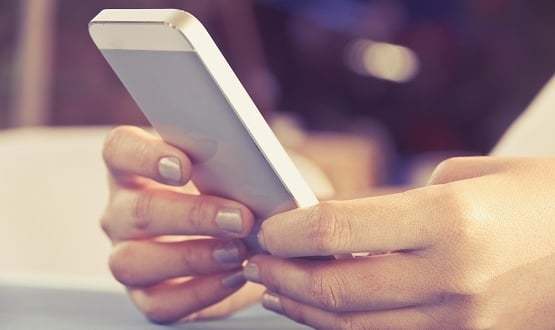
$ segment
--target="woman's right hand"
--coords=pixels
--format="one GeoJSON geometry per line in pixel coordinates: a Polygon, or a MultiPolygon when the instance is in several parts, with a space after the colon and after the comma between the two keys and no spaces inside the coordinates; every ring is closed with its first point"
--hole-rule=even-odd
{"type": "Polygon", "coordinates": [[[103,150],[103,154],[109,173],[110,196],[108,205],[101,221],[102,228],[113,243],[113,249],[109,264],[115,278],[127,287],[130,297],[138,307],[150,320],[160,323],[171,323],[185,318],[189,319],[223,317],[259,299],[263,289],[252,284],[246,284],[241,271],[243,262],[248,256],[246,248],[239,239],[247,236],[252,229],[254,218],[250,210],[239,203],[217,197],[186,193],[183,187],[189,180],[193,164],[183,152],[140,128],[123,126],[114,129],[108,136],[103,150]]]}

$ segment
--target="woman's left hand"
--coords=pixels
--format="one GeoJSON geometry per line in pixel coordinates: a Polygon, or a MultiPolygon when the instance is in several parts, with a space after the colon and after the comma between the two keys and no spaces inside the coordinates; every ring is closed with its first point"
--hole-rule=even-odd
{"type": "Polygon", "coordinates": [[[245,275],[252,281],[264,284],[269,289],[263,301],[265,307],[299,322],[318,328],[343,329],[367,329],[400,328],[404,329],[487,328],[544,328],[555,324],[555,242],[555,159],[505,158],[478,157],[449,159],[436,169],[429,186],[397,194],[342,202],[326,202],[312,208],[296,210],[274,216],[263,223],[258,240],[271,255],[259,255],[252,258],[245,268],[245,275]],[[283,258],[348,254],[363,252],[382,253],[382,255],[329,261],[283,258]]]}

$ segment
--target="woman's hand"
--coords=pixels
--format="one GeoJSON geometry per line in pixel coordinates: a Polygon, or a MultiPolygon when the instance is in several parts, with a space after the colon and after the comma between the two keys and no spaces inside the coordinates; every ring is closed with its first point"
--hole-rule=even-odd
{"type": "Polygon", "coordinates": [[[216,197],[186,193],[183,187],[189,180],[192,164],[184,153],[143,130],[133,127],[118,127],[110,133],[104,148],[103,155],[110,173],[110,199],[101,223],[103,229],[113,243],[113,252],[110,259],[110,267],[116,279],[128,287],[131,298],[142,312],[151,320],[162,323],[174,322],[186,317],[190,319],[222,317],[258,299],[261,294],[260,289],[246,284],[241,271],[242,262],[247,258],[247,250],[239,239],[248,235],[253,225],[253,215],[246,207],[236,202],[216,197]],[[209,236],[204,238],[194,237],[198,235],[209,236]]]}
{"type": "Polygon", "coordinates": [[[547,328],[555,323],[555,159],[510,159],[484,157],[480,158],[455,158],[442,163],[435,171],[429,186],[397,194],[343,202],[328,202],[309,209],[296,210],[278,215],[264,222],[259,237],[260,242],[272,255],[253,256],[245,268],[245,275],[251,280],[265,285],[269,290],[263,300],[264,306],[294,320],[318,328],[343,329],[372,329],[395,328],[405,329],[486,328],[547,328]],[[281,257],[336,255],[376,251],[383,255],[330,261],[288,260],[281,257]]]}

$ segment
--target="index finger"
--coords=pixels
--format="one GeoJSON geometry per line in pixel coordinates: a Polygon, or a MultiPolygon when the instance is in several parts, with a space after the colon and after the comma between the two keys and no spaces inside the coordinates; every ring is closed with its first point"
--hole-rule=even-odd
{"type": "Polygon", "coordinates": [[[449,203],[442,199],[442,186],[432,186],[396,194],[341,202],[324,202],[310,208],[298,209],[274,216],[263,222],[258,237],[260,245],[271,254],[283,257],[321,256],[365,252],[411,250],[419,249],[427,246],[448,227],[449,203]]]}
{"type": "Polygon", "coordinates": [[[121,126],[112,130],[108,135],[105,142],[103,150],[103,157],[108,168],[113,177],[117,180],[125,180],[137,176],[149,178],[162,183],[176,186],[183,185],[189,180],[191,172],[191,161],[182,151],[166,143],[161,139],[138,127],[126,126],[121,126]]]}
{"type": "Polygon", "coordinates": [[[293,299],[299,302],[337,313],[352,312],[362,312],[402,308],[432,302],[437,299],[439,292],[437,288],[438,279],[437,272],[429,268],[420,258],[400,253],[386,256],[369,257],[328,261],[319,261],[300,259],[286,259],[265,255],[255,256],[249,260],[244,269],[244,274],[248,280],[262,284],[269,290],[280,295],[293,299]]]}

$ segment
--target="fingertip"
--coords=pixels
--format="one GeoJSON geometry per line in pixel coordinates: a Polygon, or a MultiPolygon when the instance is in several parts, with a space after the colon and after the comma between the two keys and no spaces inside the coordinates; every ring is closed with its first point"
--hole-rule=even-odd
{"type": "Polygon", "coordinates": [[[263,231],[261,227],[259,231],[257,234],[257,241],[261,249],[266,252],[269,252],[268,249],[265,239],[263,231]]]}
{"type": "Polygon", "coordinates": [[[181,317],[181,315],[177,314],[170,305],[165,302],[160,300],[158,296],[159,294],[156,286],[148,289],[132,289],[128,290],[131,298],[139,309],[150,322],[162,325],[168,325],[177,322],[181,317]]]}
{"type": "Polygon", "coordinates": [[[243,286],[246,282],[246,279],[244,275],[243,271],[240,270],[236,272],[227,276],[222,279],[221,282],[224,288],[229,289],[236,290],[243,286]]]}
{"type": "Polygon", "coordinates": [[[260,270],[260,269],[256,260],[254,256],[253,258],[249,259],[243,269],[243,274],[245,278],[249,281],[256,283],[261,283],[260,270]]]}
{"type": "MultiPolygon", "coordinates": [[[[188,183],[191,177],[192,168],[192,164],[188,157],[179,150],[176,149],[166,155],[162,155],[159,159],[157,164],[158,180],[162,183],[174,186],[182,186],[188,183]]],[[[175,148],[171,147],[169,148],[173,149],[175,148]]]]}
{"type": "Polygon", "coordinates": [[[284,312],[282,303],[280,297],[276,294],[270,291],[266,291],[263,296],[262,299],[262,306],[267,309],[275,312],[281,314],[284,312]]]}
{"type": "Polygon", "coordinates": [[[102,156],[106,164],[110,167],[115,167],[117,161],[116,157],[122,144],[121,141],[123,139],[127,136],[134,134],[139,128],[131,126],[118,126],[111,129],[104,139],[102,150],[102,156]]]}
{"type": "Polygon", "coordinates": [[[128,126],[120,126],[111,130],[106,137],[102,153],[104,160],[110,171],[114,176],[120,179],[137,176],[149,178],[165,184],[176,186],[185,185],[189,180],[191,176],[192,164],[186,154],[179,149],[167,143],[160,138],[138,127],[128,126]]]}
{"type": "Polygon", "coordinates": [[[261,248],[265,251],[271,254],[275,254],[276,252],[275,246],[274,241],[275,242],[274,236],[279,232],[279,228],[275,225],[280,223],[279,219],[280,215],[276,215],[263,221],[260,226],[259,230],[257,234],[257,241],[261,248]]]}
{"type": "Polygon", "coordinates": [[[240,208],[243,219],[243,227],[242,238],[246,237],[251,234],[254,228],[256,220],[255,216],[251,210],[247,207],[241,204],[240,208]]]}
{"type": "Polygon", "coordinates": [[[245,238],[250,235],[253,229],[255,221],[255,218],[252,212],[244,205],[235,202],[227,201],[217,212],[215,216],[215,222],[218,228],[224,232],[224,236],[238,238],[245,238]]]}
{"type": "Polygon", "coordinates": [[[229,241],[217,244],[212,253],[214,260],[225,269],[232,268],[239,268],[248,256],[248,251],[245,245],[240,239],[234,239],[229,241]]]}
{"type": "Polygon", "coordinates": [[[268,289],[278,293],[280,287],[279,282],[280,282],[279,278],[284,279],[289,275],[281,273],[283,269],[284,263],[283,259],[278,258],[268,255],[257,255],[248,259],[248,260],[243,269],[243,274],[248,281],[264,285],[268,289]]]}

